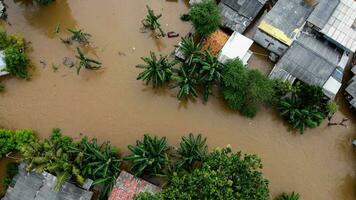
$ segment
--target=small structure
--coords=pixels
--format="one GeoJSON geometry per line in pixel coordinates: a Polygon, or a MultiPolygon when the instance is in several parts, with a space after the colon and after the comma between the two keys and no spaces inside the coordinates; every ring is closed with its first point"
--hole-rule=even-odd
{"type": "Polygon", "coordinates": [[[239,58],[246,66],[247,62],[252,55],[252,52],[249,50],[253,43],[253,41],[252,40],[237,32],[234,32],[225,44],[220,53],[218,57],[218,60],[223,63],[227,61],[225,60],[239,58]]]}
{"type": "Polygon", "coordinates": [[[200,3],[204,0],[189,0],[189,4],[192,5],[197,4],[195,3],[200,3]]]}
{"type": "Polygon", "coordinates": [[[109,200],[131,200],[133,199],[135,195],[137,195],[141,192],[147,192],[156,193],[160,191],[160,188],[150,183],[139,178],[137,178],[130,174],[124,171],[122,171],[119,176],[109,198],[109,200]]]}
{"type": "Polygon", "coordinates": [[[4,71],[6,67],[5,58],[4,51],[0,51],[0,76],[6,75],[10,73],[6,71],[4,71]]]}
{"type": "Polygon", "coordinates": [[[19,167],[19,173],[15,176],[6,193],[2,200],[91,200],[93,193],[87,190],[78,187],[68,182],[64,183],[59,192],[54,192],[53,189],[57,180],[57,177],[49,173],[45,172],[41,174],[33,172],[30,173],[26,172],[25,167],[26,166],[23,162],[19,167]]]}
{"type": "Polygon", "coordinates": [[[261,10],[265,4],[266,4],[267,0],[221,0],[219,4],[219,8],[221,12],[222,20],[222,25],[234,31],[236,31],[240,33],[243,33],[251,23],[261,10]]]}
{"type": "Polygon", "coordinates": [[[307,19],[312,12],[314,7],[307,4],[302,0],[278,0],[274,6],[261,22],[254,36],[254,41],[279,56],[283,55],[286,51],[292,44],[303,28],[307,19]]]}
{"type": "Polygon", "coordinates": [[[355,109],[356,109],[356,65],[354,66],[353,66],[352,70],[351,70],[353,74],[353,78],[349,81],[347,88],[345,90],[346,94],[346,98],[350,104],[351,107],[355,109]]]}
{"type": "Polygon", "coordinates": [[[343,71],[346,65],[344,60],[348,60],[348,56],[339,49],[336,46],[325,41],[313,34],[309,33],[302,33],[300,36],[291,46],[278,62],[275,66],[270,75],[270,78],[286,80],[292,83],[297,79],[308,84],[312,84],[321,86],[326,96],[327,96],[332,100],[340,89],[343,75],[343,71]]]}
{"type": "Polygon", "coordinates": [[[228,40],[229,39],[229,35],[220,30],[217,30],[202,41],[202,51],[204,51],[209,48],[210,48],[212,54],[216,56],[217,56],[220,51],[228,40]]]}

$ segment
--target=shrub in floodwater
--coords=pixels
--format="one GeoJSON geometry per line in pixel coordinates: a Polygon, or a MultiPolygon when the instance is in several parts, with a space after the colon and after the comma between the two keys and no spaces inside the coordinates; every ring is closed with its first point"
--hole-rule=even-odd
{"type": "Polygon", "coordinates": [[[130,169],[131,172],[135,174],[135,176],[139,176],[143,174],[150,175],[158,175],[163,174],[163,171],[166,167],[168,163],[168,152],[170,148],[167,144],[165,137],[159,138],[155,136],[153,137],[146,133],[142,141],[138,140],[136,141],[136,145],[129,145],[128,147],[132,154],[124,158],[124,159],[132,162],[130,169]]]}
{"type": "Polygon", "coordinates": [[[32,0],[37,3],[41,6],[46,6],[55,1],[56,0],[32,0]]]}
{"type": "Polygon", "coordinates": [[[191,19],[191,17],[189,13],[187,14],[182,14],[180,17],[181,20],[184,21],[190,21],[191,19]]]}
{"type": "Polygon", "coordinates": [[[5,58],[6,67],[4,70],[10,73],[11,75],[16,76],[20,78],[25,79],[29,77],[28,72],[28,67],[29,61],[25,53],[23,53],[21,49],[14,47],[8,47],[10,48],[6,48],[4,52],[5,58]]]}
{"type": "Polygon", "coordinates": [[[5,155],[11,152],[18,151],[20,151],[23,146],[31,142],[35,141],[35,136],[32,130],[18,130],[14,131],[6,129],[0,129],[0,158],[5,155]]]}
{"type": "Polygon", "coordinates": [[[189,14],[193,25],[196,32],[202,37],[206,37],[217,30],[220,26],[221,22],[220,12],[217,5],[216,4],[215,0],[204,0],[200,3],[197,3],[193,5],[189,14]]]}
{"type": "Polygon", "coordinates": [[[147,27],[154,31],[156,31],[158,29],[160,33],[160,36],[165,37],[165,33],[164,32],[161,28],[161,25],[158,20],[162,17],[162,14],[156,15],[155,15],[153,10],[147,5],[146,5],[148,13],[146,17],[143,21],[142,24],[143,22],[144,27],[147,27]]]}
{"type": "Polygon", "coordinates": [[[339,108],[338,104],[334,101],[332,101],[328,103],[326,107],[327,112],[331,115],[332,115],[337,112],[337,111],[339,108]]]}
{"type": "Polygon", "coordinates": [[[150,52],[150,57],[140,58],[146,63],[135,66],[138,68],[144,69],[144,71],[139,74],[137,78],[137,80],[147,81],[146,82],[147,85],[152,81],[153,88],[159,87],[163,85],[165,83],[170,81],[171,80],[172,72],[172,67],[177,63],[175,62],[170,62],[167,57],[168,56],[161,56],[161,54],[159,60],[155,54],[156,53],[150,52]]]}
{"type": "Polygon", "coordinates": [[[293,193],[289,194],[284,193],[275,199],[278,200],[298,200],[300,199],[300,195],[298,193],[292,192],[293,193]]]}
{"type": "Polygon", "coordinates": [[[100,62],[86,57],[82,51],[81,51],[79,47],[77,47],[77,51],[78,55],[77,54],[76,58],[79,59],[79,65],[77,67],[77,74],[79,74],[82,67],[92,70],[96,70],[100,68],[102,63],[100,62]]]}

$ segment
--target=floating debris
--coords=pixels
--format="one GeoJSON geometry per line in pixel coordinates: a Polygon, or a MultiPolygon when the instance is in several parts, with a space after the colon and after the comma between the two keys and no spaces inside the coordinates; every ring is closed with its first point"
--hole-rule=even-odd
{"type": "Polygon", "coordinates": [[[171,31],[167,33],[168,38],[170,38],[179,37],[179,33],[173,32],[175,31],[171,31]]]}
{"type": "Polygon", "coordinates": [[[59,68],[59,65],[53,64],[52,62],[52,66],[53,72],[57,72],[59,68]]]}
{"type": "Polygon", "coordinates": [[[65,57],[63,60],[63,65],[67,67],[71,68],[75,66],[75,62],[70,58],[69,57],[65,57]]]}

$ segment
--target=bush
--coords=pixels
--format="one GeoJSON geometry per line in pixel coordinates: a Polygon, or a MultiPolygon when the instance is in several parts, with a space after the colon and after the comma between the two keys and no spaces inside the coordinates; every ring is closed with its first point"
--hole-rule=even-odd
{"type": "Polygon", "coordinates": [[[260,159],[253,155],[242,155],[240,152],[236,153],[232,153],[231,148],[228,147],[221,150],[215,150],[209,154],[203,163],[201,168],[195,169],[191,172],[183,174],[176,174],[167,185],[160,193],[153,195],[144,193],[135,198],[137,200],[150,200],[155,199],[159,200],[174,199],[178,200],[189,199],[224,199],[228,200],[232,199],[241,200],[265,200],[269,199],[268,181],[263,176],[261,172],[262,165],[260,159]]]}
{"type": "Polygon", "coordinates": [[[231,60],[226,63],[222,75],[221,91],[225,100],[228,102],[230,108],[234,110],[238,110],[244,115],[250,117],[254,117],[258,110],[261,105],[265,103],[271,102],[274,93],[273,89],[273,85],[271,81],[257,70],[250,70],[246,68],[240,60],[236,59],[237,60],[231,60]]]}
{"type": "Polygon", "coordinates": [[[284,193],[277,198],[276,200],[298,200],[300,199],[300,195],[298,193],[294,193],[294,192],[290,194],[288,194],[284,193]]]}
{"type": "Polygon", "coordinates": [[[41,6],[45,6],[49,5],[49,4],[54,2],[56,0],[32,0],[37,3],[41,6]]]}
{"type": "Polygon", "coordinates": [[[0,158],[5,155],[11,152],[16,151],[20,151],[24,145],[26,145],[31,142],[35,141],[35,136],[32,130],[19,130],[13,131],[6,129],[0,129],[0,158]]]}
{"type": "Polygon", "coordinates": [[[163,170],[164,170],[168,163],[168,155],[167,153],[169,149],[165,137],[161,138],[153,137],[146,133],[142,141],[138,140],[136,141],[136,145],[129,145],[128,147],[132,154],[124,158],[124,160],[132,161],[132,165],[129,170],[134,173],[135,176],[139,176],[143,174],[152,175],[158,175],[163,174],[163,170]]]}
{"type": "Polygon", "coordinates": [[[21,49],[14,47],[7,47],[4,52],[5,56],[5,60],[6,66],[5,71],[9,72],[11,75],[16,76],[20,78],[25,79],[29,77],[28,74],[27,68],[28,66],[28,60],[27,56],[23,53],[21,49]]]}
{"type": "Polygon", "coordinates": [[[18,168],[19,164],[15,162],[11,162],[7,164],[6,169],[6,175],[3,181],[4,192],[5,191],[6,191],[8,187],[11,183],[13,178],[18,174],[18,168]]]}
{"type": "Polygon", "coordinates": [[[220,26],[221,22],[220,12],[214,0],[203,0],[203,2],[199,3],[193,5],[189,14],[190,14],[191,20],[194,27],[197,33],[202,37],[206,37],[217,30],[220,26]]]}
{"type": "Polygon", "coordinates": [[[12,47],[20,49],[25,49],[25,41],[23,37],[15,35],[8,35],[5,30],[0,30],[0,48],[1,50],[5,49],[9,47],[12,47]]]}
{"type": "Polygon", "coordinates": [[[334,101],[332,101],[328,103],[326,107],[327,112],[331,115],[332,115],[337,112],[339,108],[338,104],[334,101]]]}

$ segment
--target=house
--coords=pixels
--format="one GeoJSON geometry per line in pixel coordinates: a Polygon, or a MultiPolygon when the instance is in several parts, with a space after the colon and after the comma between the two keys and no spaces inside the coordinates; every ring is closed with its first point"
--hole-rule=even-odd
{"type": "Polygon", "coordinates": [[[243,33],[247,28],[262,9],[265,4],[266,4],[267,0],[221,0],[218,6],[220,10],[222,18],[222,25],[234,31],[236,31],[240,33],[243,33]]]}
{"type": "Polygon", "coordinates": [[[221,50],[221,51],[218,57],[218,60],[223,63],[227,61],[226,60],[230,59],[234,59],[239,58],[246,66],[249,59],[252,55],[252,52],[249,50],[253,43],[253,41],[238,32],[234,32],[230,37],[221,50]]]}
{"type": "Polygon", "coordinates": [[[314,7],[307,4],[302,0],[278,0],[274,6],[267,14],[264,18],[259,25],[257,30],[254,36],[254,41],[275,54],[279,56],[283,55],[300,33],[303,28],[305,24],[307,19],[312,12],[314,7]]]}
{"type": "Polygon", "coordinates": [[[91,200],[93,193],[85,189],[76,186],[68,182],[64,183],[59,192],[54,192],[53,189],[57,180],[57,177],[49,173],[44,172],[40,174],[33,172],[28,173],[25,169],[26,166],[23,162],[19,167],[19,172],[14,178],[12,182],[7,190],[5,195],[1,200],[91,200]]]}
{"type": "Polygon", "coordinates": [[[324,40],[321,36],[308,32],[303,32],[293,43],[290,47],[277,63],[270,74],[270,78],[286,80],[292,83],[297,80],[299,80],[305,83],[310,84],[319,85],[323,90],[325,95],[331,99],[335,97],[341,86],[343,76],[343,72],[348,60],[348,55],[333,44],[324,40]]]}
{"type": "Polygon", "coordinates": [[[10,73],[6,71],[4,71],[6,67],[5,58],[4,51],[0,51],[0,76],[6,75],[10,73]]]}
{"type": "Polygon", "coordinates": [[[353,78],[349,81],[348,85],[345,90],[346,94],[346,98],[349,102],[351,107],[355,109],[356,109],[356,66],[355,64],[351,70],[353,74],[353,78]]]}
{"type": "Polygon", "coordinates": [[[123,171],[122,171],[119,176],[108,200],[131,200],[133,199],[135,195],[139,194],[141,192],[147,192],[156,193],[162,190],[158,187],[142,179],[134,177],[134,176],[127,172],[123,171]]]}

